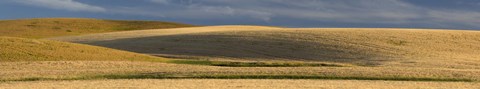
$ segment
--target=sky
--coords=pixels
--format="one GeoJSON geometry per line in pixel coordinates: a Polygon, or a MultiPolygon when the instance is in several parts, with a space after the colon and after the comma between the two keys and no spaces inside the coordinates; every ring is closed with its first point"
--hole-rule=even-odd
{"type": "Polygon", "coordinates": [[[42,18],[49,17],[68,17],[109,19],[124,20],[143,20],[166,21],[202,25],[261,25],[291,27],[331,27],[350,28],[354,27],[377,28],[424,28],[447,29],[461,29],[480,30],[480,0],[0,0],[0,19],[42,18]]]}

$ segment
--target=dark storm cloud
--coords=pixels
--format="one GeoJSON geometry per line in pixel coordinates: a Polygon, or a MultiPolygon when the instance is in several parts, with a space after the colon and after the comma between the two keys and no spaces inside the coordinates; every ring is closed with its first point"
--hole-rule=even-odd
{"type": "Polygon", "coordinates": [[[57,12],[68,11],[64,13],[90,13],[84,17],[111,18],[121,18],[135,19],[135,18],[160,20],[164,19],[189,23],[213,25],[218,24],[243,24],[266,25],[275,25],[299,27],[403,27],[440,28],[473,29],[480,29],[480,15],[480,11],[471,8],[480,7],[479,2],[474,0],[398,0],[10,0],[8,4],[18,4],[17,7],[26,7],[30,6],[48,8],[44,10],[53,9],[57,12]],[[438,4],[431,4],[427,2],[434,2],[438,4]],[[126,15],[122,17],[115,17],[119,15],[126,15]]]}

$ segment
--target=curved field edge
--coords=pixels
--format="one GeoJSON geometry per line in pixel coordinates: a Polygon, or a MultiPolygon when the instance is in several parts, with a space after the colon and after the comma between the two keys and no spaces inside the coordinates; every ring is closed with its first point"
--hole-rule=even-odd
{"type": "Polygon", "coordinates": [[[155,29],[175,28],[186,27],[196,27],[193,25],[185,24],[169,22],[153,21],[140,21],[118,20],[106,20],[100,19],[78,18],[34,18],[32,19],[27,19],[5,20],[0,20],[0,36],[7,36],[29,38],[42,38],[64,36],[81,35],[85,34],[100,33],[122,31],[136,30],[155,29]]]}

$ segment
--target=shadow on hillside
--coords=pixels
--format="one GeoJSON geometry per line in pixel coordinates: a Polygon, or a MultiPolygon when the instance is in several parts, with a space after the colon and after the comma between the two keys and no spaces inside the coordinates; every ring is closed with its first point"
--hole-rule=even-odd
{"type": "Polygon", "coordinates": [[[107,47],[117,49],[129,51],[154,55],[180,55],[189,56],[212,57],[217,57],[241,59],[283,59],[294,60],[311,61],[334,62],[349,63],[363,65],[377,65],[386,60],[380,60],[388,57],[386,57],[375,53],[365,52],[366,50],[360,48],[354,49],[350,49],[353,47],[343,47],[338,45],[328,44],[324,44],[317,42],[311,42],[290,40],[252,37],[225,35],[175,35],[171,36],[162,36],[138,38],[134,38],[114,40],[96,42],[86,43],[87,44],[107,47]]]}

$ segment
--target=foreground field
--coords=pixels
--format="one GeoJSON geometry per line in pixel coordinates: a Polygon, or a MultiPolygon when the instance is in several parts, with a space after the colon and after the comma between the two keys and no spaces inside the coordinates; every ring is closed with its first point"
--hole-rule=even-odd
{"type": "Polygon", "coordinates": [[[54,88],[69,89],[85,89],[112,88],[145,89],[216,89],[287,89],[299,89],[297,88],[306,89],[374,89],[480,89],[480,83],[451,82],[426,82],[404,81],[376,81],[354,80],[275,80],[253,79],[226,80],[218,79],[179,79],[175,80],[167,79],[154,80],[150,79],[145,80],[96,80],[74,81],[49,81],[27,82],[10,82],[0,83],[0,88],[9,88],[32,89],[32,88],[39,89],[50,89],[54,88]]]}
{"type": "Polygon", "coordinates": [[[30,81],[53,80],[78,80],[101,79],[323,79],[346,80],[378,80],[401,81],[447,81],[470,82],[476,82],[480,81],[480,71],[472,69],[455,69],[433,68],[421,68],[399,67],[228,67],[206,66],[196,65],[176,64],[156,62],[122,61],[35,61],[26,61],[24,62],[1,62],[0,65],[0,81],[30,81]]]}
{"type": "Polygon", "coordinates": [[[99,33],[121,31],[135,30],[150,29],[174,28],[185,27],[192,27],[193,25],[182,24],[178,23],[165,22],[153,21],[133,21],[111,20],[92,19],[76,18],[38,18],[36,19],[29,19],[7,20],[0,20],[0,36],[22,37],[27,38],[40,38],[61,36],[80,35],[84,34],[99,33]]]}

